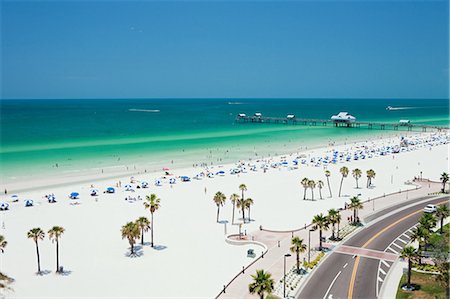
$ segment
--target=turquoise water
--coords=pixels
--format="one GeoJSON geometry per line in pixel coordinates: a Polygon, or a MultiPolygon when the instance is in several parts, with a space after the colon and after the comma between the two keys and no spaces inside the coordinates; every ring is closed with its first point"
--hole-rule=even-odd
{"type": "Polygon", "coordinates": [[[0,153],[2,178],[24,172],[54,171],[58,163],[58,171],[110,167],[138,167],[158,170],[161,165],[190,165],[203,162],[218,164],[269,154],[281,153],[310,146],[326,144],[331,141],[341,141],[395,133],[391,131],[302,126],[257,124],[234,124],[234,118],[239,113],[253,114],[258,111],[268,116],[285,116],[292,113],[298,117],[326,119],[340,111],[347,111],[361,120],[398,122],[399,119],[408,119],[415,123],[449,125],[449,100],[437,100],[333,99],[123,99],[105,100],[1,100],[1,146],[0,153]],[[403,109],[386,111],[387,105],[403,109]]]}

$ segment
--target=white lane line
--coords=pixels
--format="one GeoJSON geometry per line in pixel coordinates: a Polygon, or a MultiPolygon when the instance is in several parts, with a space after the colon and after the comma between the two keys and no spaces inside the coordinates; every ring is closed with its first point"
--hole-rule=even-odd
{"type": "Polygon", "coordinates": [[[405,237],[408,241],[410,239],[410,235],[409,237],[406,233],[404,233],[399,237],[405,237]]]}
{"type": "Polygon", "coordinates": [[[386,273],[380,266],[379,271],[384,275],[386,275],[386,273]]]}
{"type": "Polygon", "coordinates": [[[341,273],[341,271],[339,271],[337,275],[335,277],[331,283],[324,296],[323,299],[326,299],[328,294],[332,287],[334,283],[338,277],[341,273]]]}
{"type": "Polygon", "coordinates": [[[345,269],[348,264],[347,262],[343,267],[345,269]]]}
{"type": "Polygon", "coordinates": [[[381,261],[386,267],[390,268],[390,266],[385,260],[381,260],[381,261]]]}
{"type": "Polygon", "coordinates": [[[378,278],[378,281],[383,282],[383,278],[382,280],[379,276],[378,278]]]}
{"type": "Polygon", "coordinates": [[[402,249],[404,249],[402,247],[395,243],[392,243],[393,246],[394,244],[397,248],[402,249]]]}
{"type": "Polygon", "coordinates": [[[402,240],[404,239],[398,238],[398,241],[403,242],[401,243],[407,244],[407,241],[402,240]]]}
{"type": "Polygon", "coordinates": [[[398,252],[393,249],[390,247],[388,248],[386,248],[396,254],[398,254],[398,252]]]}

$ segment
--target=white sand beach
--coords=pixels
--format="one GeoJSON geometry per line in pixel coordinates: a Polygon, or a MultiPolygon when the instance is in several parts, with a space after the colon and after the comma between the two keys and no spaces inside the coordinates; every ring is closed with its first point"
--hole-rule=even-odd
{"type": "MultiPolygon", "coordinates": [[[[116,188],[117,179],[101,180],[72,185],[66,182],[59,187],[43,189],[38,186],[18,194],[19,202],[11,202],[11,194],[0,197],[0,202],[9,202],[9,211],[0,211],[0,230],[8,242],[5,253],[1,255],[1,271],[16,280],[9,286],[13,289],[5,293],[6,298],[66,298],[92,297],[113,298],[121,297],[170,298],[212,298],[244,266],[253,260],[247,256],[246,250],[254,245],[234,246],[225,242],[225,234],[238,233],[238,225],[231,225],[232,205],[228,197],[233,193],[240,194],[238,186],[244,182],[249,190],[244,195],[255,200],[251,210],[251,222],[243,225],[243,231],[250,232],[262,227],[277,230],[298,228],[311,222],[312,217],[331,208],[342,208],[349,197],[359,195],[362,200],[416,187],[405,183],[419,176],[438,181],[441,173],[449,170],[449,134],[424,133],[409,136],[410,145],[396,153],[391,153],[401,143],[399,138],[383,139],[312,150],[297,154],[273,158],[269,161],[244,162],[245,173],[229,174],[236,165],[215,166],[210,172],[224,171],[226,175],[198,180],[192,178],[206,169],[170,169],[177,181],[173,186],[163,179],[162,186],[154,186],[155,179],[162,177],[164,172],[135,175],[134,192],[124,190],[123,186],[130,183],[130,174],[121,178],[122,188],[116,188]],[[127,196],[144,198],[154,192],[161,200],[161,208],[154,213],[155,248],[150,248],[150,232],[145,234],[146,246],[137,246],[139,257],[129,257],[129,243],[121,238],[120,229],[127,222],[142,216],[150,217],[149,211],[144,209],[143,200],[125,200],[127,196]],[[26,235],[31,228],[40,227],[46,232],[55,224],[66,229],[60,241],[60,263],[66,271],[64,275],[55,274],[55,245],[47,237],[39,243],[42,270],[47,272],[43,275],[37,275],[35,244],[26,235]],[[305,177],[325,182],[322,191],[323,199],[319,199],[319,189],[314,190],[314,200],[303,200],[303,188],[299,182],[305,177]],[[212,199],[216,191],[224,192],[228,200],[220,212],[220,221],[229,223],[216,223],[217,208],[212,199]],[[337,197],[341,178],[339,170],[344,165],[351,171],[343,183],[342,196],[337,197]],[[372,188],[366,188],[366,172],[372,168],[376,173],[372,188]],[[357,190],[351,172],[355,168],[361,169],[363,174],[357,190]],[[333,197],[329,198],[329,191],[324,173],[325,168],[331,172],[330,181],[333,197]],[[324,163],[324,156],[332,157],[335,150],[339,152],[336,163],[324,163]],[[78,206],[67,196],[72,192],[80,193],[78,206]],[[57,203],[48,203],[45,194],[55,193],[57,203]],[[140,181],[149,181],[149,188],[135,188],[140,181]],[[98,196],[90,196],[91,184],[101,192],[98,196]],[[116,189],[116,194],[104,194],[103,190],[110,186],[116,189]],[[188,175],[193,179],[189,182],[180,182],[179,175],[188,175]],[[24,207],[24,199],[33,199],[34,207],[24,207]],[[268,164],[268,168],[265,172],[260,166],[268,164]],[[354,160],[354,152],[358,152],[358,160],[354,160]],[[256,166],[256,171],[251,171],[252,165],[256,166]],[[288,162],[285,167],[280,161],[288,162]],[[298,160],[297,167],[292,161],[298,160]]],[[[236,209],[236,223],[241,222],[241,213],[236,209]]],[[[307,197],[311,199],[311,190],[307,189],[307,197]]]]}

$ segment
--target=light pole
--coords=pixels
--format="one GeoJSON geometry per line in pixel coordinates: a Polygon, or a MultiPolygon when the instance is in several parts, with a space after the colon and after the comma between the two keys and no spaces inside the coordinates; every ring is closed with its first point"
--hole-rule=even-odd
{"type": "Polygon", "coordinates": [[[311,236],[310,236],[312,231],[314,231],[314,229],[310,229],[308,235],[308,263],[310,263],[310,247],[311,241],[310,243],[311,236]]]}
{"type": "Polygon", "coordinates": [[[289,253],[284,255],[284,270],[283,287],[283,298],[286,298],[286,257],[290,257],[292,255],[290,254],[289,253]]]}

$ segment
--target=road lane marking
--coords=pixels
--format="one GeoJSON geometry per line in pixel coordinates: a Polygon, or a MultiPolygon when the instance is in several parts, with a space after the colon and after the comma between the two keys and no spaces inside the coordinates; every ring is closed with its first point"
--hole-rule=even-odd
{"type": "Polygon", "coordinates": [[[343,267],[345,269],[348,264],[347,262],[343,267]]]}
{"type": "Polygon", "coordinates": [[[399,253],[390,247],[388,248],[387,249],[392,251],[393,253],[397,254],[399,253]]]}
{"type": "Polygon", "coordinates": [[[385,260],[381,260],[381,261],[385,266],[389,268],[390,266],[385,260]]]}
{"type": "Polygon", "coordinates": [[[386,273],[380,266],[379,271],[384,275],[386,275],[386,273]]]}
{"type": "Polygon", "coordinates": [[[399,241],[405,244],[407,244],[407,241],[402,240],[404,239],[398,238],[399,241]]]}
{"type": "Polygon", "coordinates": [[[395,243],[392,243],[392,245],[394,245],[400,249],[402,249],[404,248],[395,243]]]}
{"type": "Polygon", "coordinates": [[[383,278],[382,280],[379,276],[378,278],[378,281],[383,282],[383,278]]]}
{"type": "MultiPolygon", "coordinates": [[[[328,294],[336,280],[338,278],[342,271],[339,271],[337,275],[335,277],[331,283],[324,296],[323,299],[326,299],[328,294]]],[[[332,296],[331,294],[330,296],[332,296]]]]}
{"type": "MultiPolygon", "coordinates": [[[[381,230],[376,234],[369,239],[362,247],[363,249],[367,246],[374,240],[383,233],[394,226],[408,218],[421,212],[423,212],[423,209],[420,209],[401,218],[387,226],[381,230]]],[[[356,278],[357,269],[359,264],[360,257],[358,256],[355,261],[349,286],[348,297],[348,299],[353,299],[353,291],[356,278]]],[[[445,203],[450,202],[450,200],[445,200],[440,202],[439,202],[435,205],[439,205],[445,203]]],[[[390,250],[396,252],[390,248],[389,247],[390,250]]]]}

